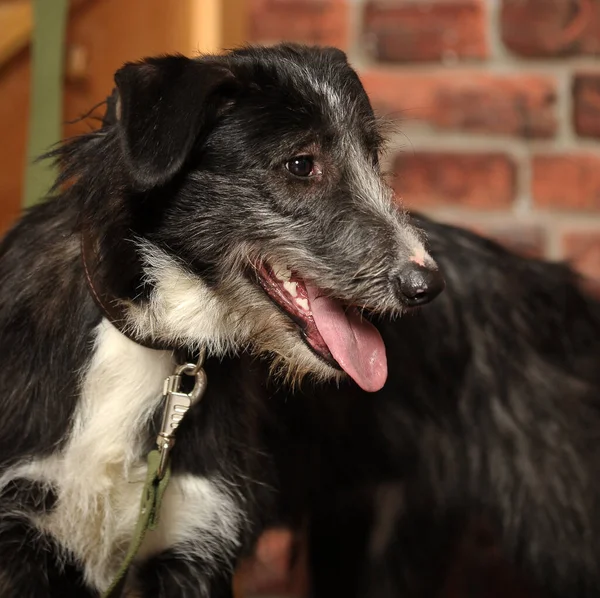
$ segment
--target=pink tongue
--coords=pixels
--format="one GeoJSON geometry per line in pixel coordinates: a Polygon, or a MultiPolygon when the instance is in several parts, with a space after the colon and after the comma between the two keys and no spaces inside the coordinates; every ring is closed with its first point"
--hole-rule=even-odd
{"type": "Polygon", "coordinates": [[[313,317],[318,330],[334,358],[346,373],[365,391],[372,392],[380,390],[385,384],[387,377],[387,362],[385,348],[382,337],[376,328],[369,322],[362,318],[355,308],[345,312],[342,306],[338,301],[319,295],[319,290],[306,284],[313,317]]]}

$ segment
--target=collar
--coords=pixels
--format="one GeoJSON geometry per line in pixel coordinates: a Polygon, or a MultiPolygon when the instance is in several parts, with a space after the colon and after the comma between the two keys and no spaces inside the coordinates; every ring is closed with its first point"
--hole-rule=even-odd
{"type": "Polygon", "coordinates": [[[137,524],[124,560],[116,576],[107,591],[103,594],[103,598],[119,598],[123,597],[128,572],[138,552],[148,530],[156,529],[159,519],[162,498],[170,478],[170,453],[175,441],[175,432],[186,413],[195,403],[201,400],[206,389],[207,379],[204,369],[205,349],[201,348],[194,359],[187,350],[183,350],[146,338],[140,338],[132,334],[127,325],[126,309],[124,302],[110,293],[97,274],[99,262],[94,239],[85,225],[81,233],[81,254],[87,285],[91,295],[101,312],[121,333],[134,342],[151,349],[172,351],[175,355],[178,364],[173,374],[165,379],[163,393],[163,414],[161,426],[156,441],[157,448],[149,452],[147,459],[147,478],[143,489],[137,524]],[[182,392],[180,388],[183,374],[194,378],[190,393],[182,392]]]}
{"type": "Polygon", "coordinates": [[[104,317],[125,336],[134,342],[144,347],[156,350],[166,350],[176,352],[183,362],[195,361],[188,351],[179,349],[165,342],[159,341],[148,336],[141,336],[133,334],[127,320],[126,302],[110,293],[98,275],[99,267],[97,248],[97,243],[88,228],[84,226],[81,233],[81,255],[87,286],[94,301],[104,317]]]}

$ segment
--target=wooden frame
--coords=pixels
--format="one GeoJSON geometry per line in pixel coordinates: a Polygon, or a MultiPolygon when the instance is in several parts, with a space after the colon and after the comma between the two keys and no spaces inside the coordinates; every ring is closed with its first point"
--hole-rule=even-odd
{"type": "Polygon", "coordinates": [[[238,46],[245,42],[247,34],[246,13],[247,2],[243,0],[189,0],[190,4],[191,24],[190,32],[191,52],[217,52],[221,50],[238,46]]]}

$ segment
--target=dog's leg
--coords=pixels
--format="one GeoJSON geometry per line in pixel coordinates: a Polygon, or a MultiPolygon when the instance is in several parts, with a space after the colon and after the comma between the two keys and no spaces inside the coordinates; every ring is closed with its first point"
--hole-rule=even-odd
{"type": "Polygon", "coordinates": [[[130,598],[233,598],[233,564],[209,562],[204,561],[198,558],[190,559],[186,558],[187,551],[185,545],[181,545],[173,549],[170,549],[146,561],[134,571],[134,579],[130,592],[125,595],[130,598]]]}

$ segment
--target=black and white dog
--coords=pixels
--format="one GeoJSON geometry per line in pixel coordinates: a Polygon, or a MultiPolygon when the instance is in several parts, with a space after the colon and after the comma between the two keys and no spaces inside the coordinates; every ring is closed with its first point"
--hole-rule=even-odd
{"type": "Polygon", "coordinates": [[[567,269],[515,257],[476,236],[423,219],[412,221],[398,209],[379,171],[381,136],[363,87],[340,50],[279,46],[191,60],[174,55],[126,65],[118,73],[114,123],[68,143],[57,153],[63,169],[56,197],[29,212],[6,237],[0,249],[0,593],[1,597],[98,596],[113,580],[133,535],[145,473],[145,456],[154,444],[160,421],[164,381],[183,358],[207,349],[208,390],[180,423],[171,455],[172,476],[163,501],[159,528],[148,533],[127,581],[126,595],[140,597],[230,596],[232,568],[275,508],[274,488],[281,487],[281,512],[311,510],[316,580],[334,572],[332,560],[318,558],[332,527],[348,549],[345,571],[329,594],[340,595],[340,580],[353,579],[352,595],[383,596],[415,593],[406,567],[426,550],[412,526],[448,529],[470,512],[487,513],[509,558],[558,596],[595,595],[599,586],[600,490],[597,480],[600,418],[595,404],[600,386],[600,305],[580,292],[567,269]],[[361,534],[334,515],[355,495],[368,494],[361,534]],[[439,264],[448,288],[432,303],[390,324],[390,318],[433,300],[445,284],[431,255],[439,264]]]}
{"type": "Polygon", "coordinates": [[[379,171],[380,134],[366,94],[341,50],[286,47],[247,49],[193,60],[180,56],[166,56],[126,65],[115,74],[117,88],[116,123],[67,143],[58,153],[62,168],[57,197],[30,211],[5,238],[0,249],[0,492],[0,595],[4,598],[95,595],[106,590],[118,570],[134,531],[145,472],[145,458],[156,437],[165,378],[173,374],[177,354],[207,350],[208,391],[181,422],[172,456],[173,475],[163,501],[159,528],[147,535],[127,584],[130,595],[147,597],[229,595],[231,576],[238,555],[260,526],[274,482],[262,437],[268,403],[267,377],[290,388],[308,375],[317,380],[340,380],[345,372],[367,391],[378,391],[386,382],[387,364],[382,336],[363,314],[367,311],[398,315],[407,307],[426,303],[442,290],[444,282],[423,244],[422,236],[397,207],[379,171]]]}

